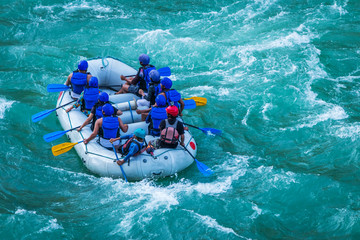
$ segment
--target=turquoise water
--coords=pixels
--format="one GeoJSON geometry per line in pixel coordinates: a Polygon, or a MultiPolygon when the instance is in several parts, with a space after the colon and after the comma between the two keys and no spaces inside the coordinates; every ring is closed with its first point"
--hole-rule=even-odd
{"type": "MultiPolygon", "coordinates": [[[[360,177],[359,161],[360,105],[359,101],[360,55],[360,1],[320,0],[296,1],[277,0],[211,1],[114,1],[94,0],[70,1],[29,0],[25,1],[1,1],[0,16],[0,130],[1,157],[0,168],[0,239],[277,239],[360,239],[360,177]],[[138,67],[137,56],[142,53],[148,53],[157,67],[171,66],[175,86],[185,96],[199,96],[208,98],[208,105],[185,113],[184,120],[197,126],[223,129],[223,135],[219,137],[206,136],[200,131],[192,130],[199,146],[198,159],[213,169],[215,173],[211,178],[202,177],[194,164],[184,171],[165,179],[126,183],[122,180],[99,177],[87,171],[74,151],[55,157],[51,153],[51,145],[43,141],[42,135],[62,129],[54,114],[37,123],[32,123],[31,115],[55,106],[57,94],[48,94],[45,87],[51,83],[62,83],[80,59],[102,56],[115,56],[134,67],[138,67]]],[[[56,145],[68,140],[64,137],[52,144],[56,145]]]]}

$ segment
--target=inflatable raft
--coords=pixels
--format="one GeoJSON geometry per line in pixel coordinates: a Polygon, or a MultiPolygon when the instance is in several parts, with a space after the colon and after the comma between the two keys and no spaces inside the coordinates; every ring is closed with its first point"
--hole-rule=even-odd
{"type": "MultiPolygon", "coordinates": [[[[137,71],[119,60],[111,57],[92,59],[88,61],[89,65],[88,72],[97,77],[99,81],[100,90],[107,92],[110,97],[110,101],[116,107],[124,112],[120,117],[124,123],[129,125],[129,130],[125,133],[121,131],[121,136],[132,134],[137,128],[143,128],[148,134],[148,124],[141,122],[140,115],[136,113],[136,101],[138,97],[132,94],[124,94],[114,95],[115,91],[120,88],[120,84],[125,83],[120,79],[120,75],[135,75],[137,71]]],[[[123,169],[128,180],[140,180],[146,178],[161,177],[170,176],[188,167],[193,162],[193,158],[180,145],[175,149],[163,148],[154,150],[154,157],[145,151],[136,157],[131,157],[129,162],[122,165],[123,169]]],[[[121,169],[115,162],[116,158],[114,152],[107,149],[98,144],[97,137],[86,145],[82,143],[75,145],[75,149],[85,166],[92,172],[101,176],[120,178],[124,178],[121,169]]],[[[73,100],[70,95],[70,90],[61,92],[57,101],[57,107],[70,103],[67,106],[57,109],[57,115],[63,129],[66,130],[79,126],[87,119],[86,115],[81,112],[79,108],[66,113],[66,109],[71,106],[73,100]]],[[[71,142],[78,142],[89,137],[92,132],[89,124],[79,132],[75,130],[66,133],[71,142]]],[[[193,156],[196,156],[197,147],[194,139],[189,131],[185,131],[185,146],[193,156]]],[[[146,143],[157,138],[147,134],[145,138],[146,143]]],[[[122,156],[118,154],[119,158],[122,156]]]]}

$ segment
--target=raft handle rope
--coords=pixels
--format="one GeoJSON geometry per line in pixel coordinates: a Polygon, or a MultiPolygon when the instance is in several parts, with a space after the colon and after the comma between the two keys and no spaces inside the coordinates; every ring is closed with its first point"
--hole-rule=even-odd
{"type": "Polygon", "coordinates": [[[104,70],[107,66],[108,68],[109,62],[109,60],[108,62],[107,57],[103,57],[102,60],[102,64],[103,66],[99,68],[102,70],[104,70]],[[105,63],[105,59],[107,63],[106,65],[105,63]]]}
{"type": "Polygon", "coordinates": [[[130,113],[131,114],[132,122],[135,123],[132,111],[132,109],[130,101],[128,101],[130,113]]]}

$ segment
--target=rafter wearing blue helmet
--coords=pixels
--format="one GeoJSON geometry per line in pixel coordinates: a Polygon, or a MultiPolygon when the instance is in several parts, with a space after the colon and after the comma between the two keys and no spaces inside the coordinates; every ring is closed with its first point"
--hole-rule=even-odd
{"type": "Polygon", "coordinates": [[[167,119],[166,104],[166,100],[164,96],[159,94],[156,98],[156,104],[151,110],[149,114],[146,119],[146,123],[150,123],[148,127],[149,129],[149,134],[153,136],[160,136],[160,131],[159,126],[162,120],[167,119]]]}
{"type": "Polygon", "coordinates": [[[92,77],[90,73],[88,71],[87,73],[88,66],[88,62],[85,60],[83,60],[78,63],[78,68],[69,75],[65,84],[65,85],[70,86],[71,86],[71,97],[74,99],[78,99],[83,91],[85,87],[91,78],[92,77]]]}
{"type": "MultiPolygon", "coordinates": [[[[92,108],[90,113],[88,117],[81,126],[81,127],[78,128],[78,132],[79,131],[91,122],[91,130],[94,130],[95,123],[97,119],[99,119],[103,117],[102,108],[106,103],[109,103],[109,96],[106,92],[102,92],[98,95],[98,99],[94,106],[92,108]]],[[[122,111],[117,109],[114,106],[114,112],[113,116],[117,116],[122,114],[122,111]]]]}
{"type": "MultiPolygon", "coordinates": [[[[120,129],[125,133],[128,129],[128,125],[123,123],[121,119],[114,115],[114,107],[110,103],[106,103],[102,108],[102,112],[103,116],[102,118],[96,120],[93,132],[87,139],[84,139],[84,144],[87,144],[99,134],[99,138],[98,143],[102,146],[112,151],[112,145],[109,139],[120,137],[120,129]]],[[[118,141],[113,144],[117,145],[121,142],[118,141]]]]}
{"type": "Polygon", "coordinates": [[[66,112],[70,111],[74,108],[79,108],[77,107],[81,106],[81,111],[87,116],[89,116],[91,110],[98,100],[99,92],[98,84],[98,80],[96,77],[92,77],[77,101],[74,105],[67,109],[66,112]]]}
{"type": "Polygon", "coordinates": [[[143,99],[138,100],[137,103],[138,106],[146,106],[149,108],[140,110],[141,109],[136,110],[137,113],[142,115],[141,116],[142,121],[146,121],[145,120],[149,113],[151,109],[150,107],[154,105],[155,104],[155,100],[157,96],[161,91],[160,82],[160,73],[156,70],[152,70],[149,74],[151,82],[149,85],[149,90],[147,94],[146,94],[141,90],[139,90],[139,92],[143,97],[143,99]]]}
{"type": "Polygon", "coordinates": [[[173,86],[172,80],[169,78],[166,77],[162,79],[160,83],[162,92],[160,94],[164,96],[166,100],[168,106],[174,105],[175,106],[179,109],[179,115],[182,116],[182,112],[184,108],[185,105],[181,97],[181,95],[177,90],[173,89],[172,88],[172,84],[173,86]]]}
{"type": "Polygon", "coordinates": [[[122,81],[123,80],[127,82],[121,86],[123,87],[116,93],[114,94],[131,93],[136,94],[140,96],[139,91],[140,89],[144,92],[148,92],[149,82],[150,84],[150,78],[149,73],[153,70],[157,70],[154,66],[149,64],[150,62],[150,58],[149,56],[145,54],[141,54],[139,57],[139,62],[141,66],[138,71],[135,77],[126,77],[122,75],[120,76],[122,81]]]}

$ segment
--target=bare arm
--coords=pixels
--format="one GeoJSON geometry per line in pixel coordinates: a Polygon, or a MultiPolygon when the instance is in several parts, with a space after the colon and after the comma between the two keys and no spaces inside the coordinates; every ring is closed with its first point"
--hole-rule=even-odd
{"type": "Polygon", "coordinates": [[[101,128],[102,122],[103,119],[101,118],[102,119],[98,119],[95,124],[94,129],[94,130],[90,136],[86,139],[84,140],[84,144],[86,144],[96,137],[98,133],[100,126],[101,128]]]}
{"type": "Polygon", "coordinates": [[[69,86],[71,84],[71,80],[73,73],[69,74],[69,75],[66,81],[65,85],[69,86]]]}
{"type": "Polygon", "coordinates": [[[181,99],[178,101],[180,105],[179,114],[181,116],[182,116],[182,112],[184,108],[185,105],[183,100],[181,99]]]}
{"type": "Polygon", "coordinates": [[[128,124],[123,124],[122,120],[120,119],[122,118],[118,118],[119,122],[120,129],[125,133],[128,131],[128,124]]]}
{"type": "Polygon", "coordinates": [[[87,82],[89,82],[89,81],[92,77],[91,73],[90,75],[89,73],[87,76],[87,82]]]}
{"type": "Polygon", "coordinates": [[[185,138],[184,134],[181,135],[181,140],[180,145],[185,146],[184,142],[185,138]]]}
{"type": "Polygon", "coordinates": [[[94,114],[92,113],[90,113],[89,117],[85,120],[83,124],[77,129],[77,131],[81,131],[84,126],[88,125],[93,118],[94,114]]]}
{"type": "Polygon", "coordinates": [[[132,81],[134,77],[128,77],[128,78],[123,75],[120,76],[121,80],[123,80],[130,84],[131,84],[131,80],[132,81]]]}

